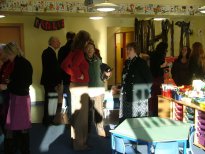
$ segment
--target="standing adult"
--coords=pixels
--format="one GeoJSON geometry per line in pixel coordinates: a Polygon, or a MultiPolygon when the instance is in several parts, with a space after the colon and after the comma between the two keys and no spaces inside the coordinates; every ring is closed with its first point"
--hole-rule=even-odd
{"type": "MultiPolygon", "coordinates": [[[[1,61],[0,68],[0,84],[5,85],[9,83],[9,77],[10,75],[13,70],[14,63],[7,59],[7,57],[3,57],[3,55],[1,53],[3,52],[3,48],[5,45],[5,44],[0,46],[0,63],[1,61]]],[[[4,89],[4,85],[3,87],[0,87],[0,121],[1,127],[3,131],[4,134],[5,132],[5,125],[7,113],[9,105],[9,93],[8,89],[4,89]]]]}
{"type": "Polygon", "coordinates": [[[87,146],[88,128],[88,106],[89,98],[87,93],[88,93],[89,71],[89,65],[84,55],[85,53],[84,51],[86,46],[88,42],[91,38],[89,33],[87,31],[81,30],[76,34],[76,35],[73,42],[71,51],[61,64],[62,69],[69,74],[70,74],[71,78],[70,88],[71,94],[71,104],[72,110],[71,108],[72,117],[71,136],[74,150],[85,150],[89,149],[88,144],[87,146]]]}
{"type": "Polygon", "coordinates": [[[194,42],[192,46],[192,51],[190,57],[189,67],[192,75],[192,79],[204,79],[205,77],[205,54],[202,43],[198,42],[194,42]]]}
{"type": "Polygon", "coordinates": [[[167,66],[167,64],[165,61],[166,54],[167,52],[168,44],[164,42],[160,42],[156,47],[155,51],[152,52],[150,56],[150,69],[152,74],[153,80],[152,86],[151,89],[151,96],[149,104],[150,114],[152,116],[158,116],[158,95],[161,95],[161,84],[164,83],[164,68],[168,67],[167,66]]]}
{"type": "Polygon", "coordinates": [[[127,44],[126,49],[128,59],[125,61],[122,73],[122,81],[121,96],[120,105],[119,118],[119,123],[120,123],[127,118],[137,117],[148,116],[148,100],[150,88],[150,86],[148,86],[152,81],[152,76],[149,68],[145,60],[143,60],[140,56],[140,49],[136,42],[132,42],[127,44]],[[139,99],[135,99],[135,96],[139,97],[137,98],[139,99]],[[140,89],[136,91],[135,90],[135,89],[140,89]]]}
{"type": "Polygon", "coordinates": [[[191,51],[190,47],[184,46],[179,54],[178,58],[175,60],[171,69],[171,71],[172,77],[174,81],[177,86],[186,85],[191,85],[192,81],[191,70],[190,72],[189,65],[189,59],[191,51]]]}
{"type": "MultiPolygon", "coordinates": [[[[65,71],[61,69],[62,78],[63,82],[63,93],[67,95],[65,98],[66,101],[66,105],[68,110],[68,115],[70,118],[71,114],[71,96],[69,87],[70,85],[70,75],[65,72],[65,71]]],[[[59,49],[58,54],[58,60],[60,66],[61,64],[66,57],[69,53],[71,51],[71,47],[73,40],[75,36],[75,33],[73,32],[68,32],[66,33],[66,37],[67,41],[66,44],[59,49]]]]}
{"type": "Polygon", "coordinates": [[[13,144],[15,144],[15,148],[17,148],[23,154],[28,154],[30,153],[29,146],[30,148],[29,141],[30,143],[29,134],[29,130],[31,127],[31,102],[29,92],[29,88],[32,83],[32,77],[33,71],[31,63],[25,58],[24,59],[23,54],[21,50],[17,44],[13,42],[9,42],[3,49],[3,53],[2,51],[3,57],[4,57],[14,64],[13,69],[9,77],[9,82],[6,84],[1,84],[1,89],[8,89],[9,93],[9,106],[5,125],[6,133],[4,144],[5,144],[5,154],[11,154],[15,153],[14,150],[15,150],[13,144]]]}
{"type": "Polygon", "coordinates": [[[62,84],[61,85],[62,80],[61,75],[61,69],[57,59],[56,53],[58,48],[60,47],[60,42],[58,38],[53,36],[49,38],[48,43],[48,48],[43,51],[42,56],[42,70],[41,83],[44,87],[45,96],[44,101],[44,112],[43,121],[42,123],[46,126],[47,126],[53,123],[54,115],[49,115],[48,107],[49,105],[49,95],[56,92],[60,91],[62,84]]]}
{"type": "Polygon", "coordinates": [[[101,78],[101,69],[100,67],[102,63],[102,61],[99,57],[99,56],[95,54],[95,47],[94,43],[90,41],[87,45],[85,49],[86,54],[85,55],[87,62],[88,60],[89,66],[89,77],[90,79],[88,84],[89,90],[89,95],[91,98],[94,105],[92,104],[94,107],[94,121],[96,125],[98,135],[104,137],[106,136],[104,128],[103,120],[103,103],[105,90],[104,85],[104,83],[101,78]],[[99,116],[96,115],[98,114],[99,116]],[[98,120],[97,118],[98,116],[98,120]]]}

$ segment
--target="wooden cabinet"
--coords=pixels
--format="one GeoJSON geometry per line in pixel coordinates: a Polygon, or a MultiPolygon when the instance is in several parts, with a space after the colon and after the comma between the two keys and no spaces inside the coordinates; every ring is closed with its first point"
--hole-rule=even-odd
{"type": "Polygon", "coordinates": [[[170,100],[166,99],[165,99],[162,97],[158,97],[158,113],[159,117],[166,118],[170,118],[171,117],[171,113],[172,107],[171,108],[172,103],[170,103],[170,100]]]}
{"type": "Polygon", "coordinates": [[[178,101],[174,99],[165,97],[163,96],[158,96],[158,106],[159,116],[161,117],[170,118],[172,119],[190,123],[194,125],[195,125],[195,130],[194,144],[199,147],[205,150],[205,109],[200,108],[200,106],[196,104],[192,103],[182,102],[184,101],[178,101]]]}

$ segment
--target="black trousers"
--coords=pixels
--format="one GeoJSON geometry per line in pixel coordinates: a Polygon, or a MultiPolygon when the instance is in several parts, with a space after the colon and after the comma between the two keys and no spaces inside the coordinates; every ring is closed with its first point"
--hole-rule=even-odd
{"type": "Polygon", "coordinates": [[[48,125],[53,123],[54,116],[49,116],[48,111],[49,96],[47,95],[51,92],[55,92],[55,87],[51,86],[44,86],[45,95],[44,98],[44,108],[43,123],[44,125],[48,125]]]}

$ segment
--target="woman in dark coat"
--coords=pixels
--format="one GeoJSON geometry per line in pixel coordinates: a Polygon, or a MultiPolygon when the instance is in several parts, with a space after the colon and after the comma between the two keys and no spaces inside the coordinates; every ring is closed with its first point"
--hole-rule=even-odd
{"type": "Polygon", "coordinates": [[[132,43],[127,44],[126,51],[127,49],[127,55],[128,59],[126,60],[123,68],[122,77],[122,87],[121,91],[120,110],[119,116],[120,120],[120,124],[124,119],[128,118],[137,117],[147,116],[148,114],[148,100],[150,88],[149,85],[152,81],[152,78],[150,70],[145,60],[139,57],[140,53],[139,48],[136,42],[132,42],[132,43]]]}

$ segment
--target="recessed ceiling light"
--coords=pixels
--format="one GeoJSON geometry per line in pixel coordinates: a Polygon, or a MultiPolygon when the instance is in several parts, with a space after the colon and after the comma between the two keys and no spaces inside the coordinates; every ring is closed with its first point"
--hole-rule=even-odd
{"type": "Polygon", "coordinates": [[[166,18],[154,18],[155,21],[159,21],[166,20],[166,18]]]}
{"type": "Polygon", "coordinates": [[[95,16],[93,17],[89,17],[89,19],[96,20],[104,19],[102,18],[104,17],[95,16]]]}
{"type": "Polygon", "coordinates": [[[4,15],[0,15],[0,18],[4,18],[6,16],[4,15]]]}

